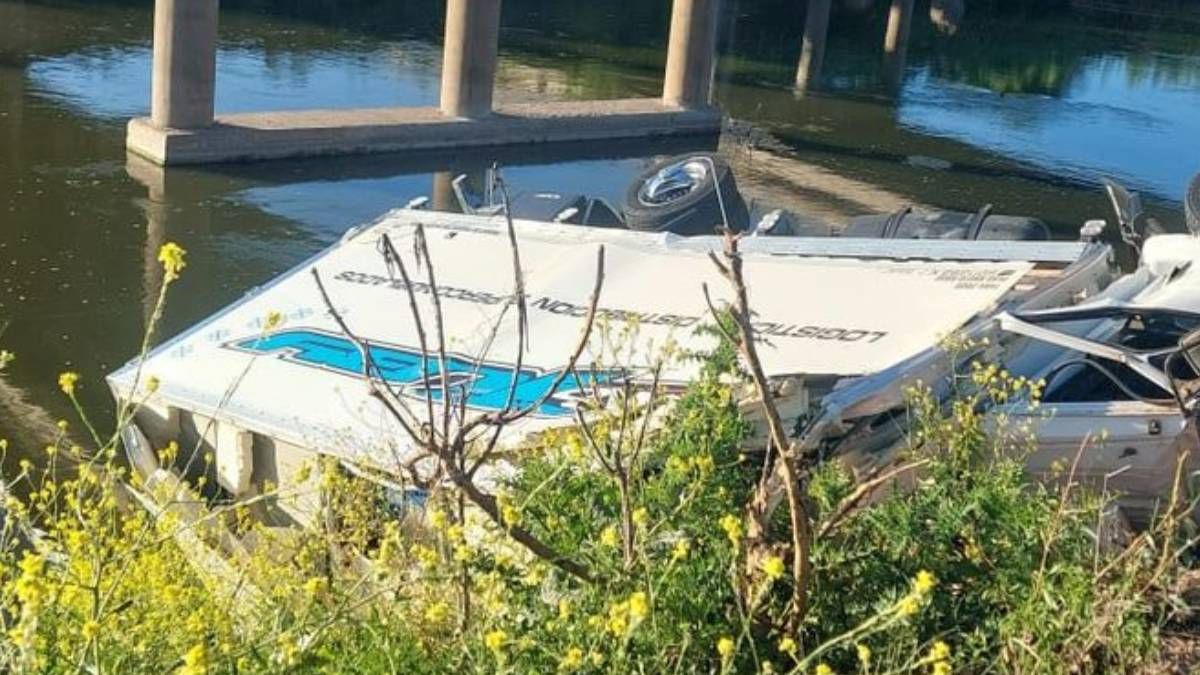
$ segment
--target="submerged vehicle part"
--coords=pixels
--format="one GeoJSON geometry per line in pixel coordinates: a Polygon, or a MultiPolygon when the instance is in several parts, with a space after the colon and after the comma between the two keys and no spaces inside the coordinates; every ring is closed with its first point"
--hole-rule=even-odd
{"type": "MultiPolygon", "coordinates": [[[[1043,241],[1051,238],[1050,228],[1040,219],[1025,216],[994,214],[990,203],[973,213],[940,210],[918,211],[907,206],[892,213],[860,215],[843,224],[816,220],[782,209],[750,204],[740,192],[728,162],[714,153],[693,153],[658,161],[629,183],[619,209],[606,200],[577,193],[539,192],[516,192],[510,198],[509,211],[517,219],[631,229],[636,231],[667,232],[683,235],[711,235],[721,226],[737,231],[752,231],[755,236],[817,236],[883,239],[936,239],[977,241],[1043,241]]],[[[1161,232],[1161,228],[1143,213],[1140,197],[1110,180],[1104,182],[1115,209],[1122,238],[1138,249],[1145,237],[1161,232]]],[[[458,176],[452,183],[460,213],[472,215],[495,215],[503,212],[504,204],[497,189],[494,170],[487,171],[480,195],[469,190],[466,174],[458,176]]],[[[1195,188],[1196,211],[1200,212],[1200,185],[1195,188]]]]}
{"type": "Polygon", "coordinates": [[[633,180],[628,188],[622,205],[626,226],[639,231],[668,231],[679,234],[711,234],[721,225],[736,231],[748,230],[750,220],[749,211],[738,189],[734,175],[727,162],[716,154],[690,154],[669,159],[653,167],[633,180]]]}
{"type": "Polygon", "coordinates": [[[849,238],[863,237],[893,239],[941,239],[1035,241],[1050,239],[1050,232],[1045,223],[1035,218],[1001,215],[993,215],[991,205],[986,205],[974,214],[946,211],[934,211],[926,213],[917,213],[907,208],[892,214],[860,216],[851,220],[840,236],[849,238]]]}
{"type": "MultiPolygon", "coordinates": [[[[514,218],[528,220],[600,227],[623,227],[623,220],[619,212],[606,200],[575,193],[544,192],[519,192],[512,196],[507,208],[514,218]]],[[[497,190],[493,170],[488,170],[484,194],[478,195],[471,193],[466,184],[467,175],[463,174],[456,177],[451,183],[461,213],[471,215],[494,215],[503,213],[505,205],[497,190]]],[[[424,207],[427,202],[421,202],[419,206],[424,207]]]]}

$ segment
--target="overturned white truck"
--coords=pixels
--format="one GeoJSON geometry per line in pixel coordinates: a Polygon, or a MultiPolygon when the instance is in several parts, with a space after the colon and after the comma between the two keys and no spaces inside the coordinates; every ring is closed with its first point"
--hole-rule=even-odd
{"type": "MultiPolygon", "coordinates": [[[[537,410],[506,428],[506,442],[571,421],[582,389],[614,384],[608,377],[649,381],[649,367],[627,357],[618,372],[611,368],[596,330],[571,373],[563,373],[588,310],[599,245],[606,248],[605,278],[595,316],[611,326],[632,327],[646,357],[669,343],[697,351],[712,347],[712,334],[695,330],[711,319],[701,285],[707,284],[718,302],[730,292],[706,255],[721,248],[721,238],[582,227],[561,222],[515,221],[528,307],[528,341],[519,360],[511,316],[513,275],[506,220],[502,213],[447,214],[404,208],[348,233],[336,245],[109,376],[115,397],[140,406],[124,436],[133,466],[152,479],[209,471],[209,483],[228,496],[241,497],[311,479],[298,469],[320,455],[335,457],[351,470],[397,478],[389,486],[403,489],[401,468],[414,452],[413,441],[369,388],[364,372],[374,363],[373,379],[412,404],[441,406],[445,394],[463,410],[486,411],[535,404],[537,410]],[[419,223],[436,269],[436,292],[425,276],[405,282],[379,247],[385,237],[406,257],[419,223]],[[440,301],[449,347],[445,360],[429,357],[408,307],[411,300],[427,313],[440,301]],[[166,467],[151,450],[173,440],[184,450],[166,467]],[[195,457],[212,452],[211,467],[195,457]]],[[[989,355],[1016,374],[1048,381],[1040,410],[1012,402],[1006,414],[1032,420],[1040,440],[1030,468],[1039,472],[1057,458],[1073,458],[1086,437],[1097,437],[1083,452],[1078,474],[1106,481],[1138,515],[1151,511],[1174,477],[1177,451],[1192,441],[1176,382],[1196,379],[1187,359],[1171,357],[1200,320],[1200,241],[1188,233],[1147,238],[1137,272],[1123,277],[1115,270],[1111,247],[1096,240],[1102,228],[1092,222],[1079,242],[746,236],[740,244],[764,369],[770,378],[789,378],[799,385],[799,443],[880,461],[901,437],[905,392],[914,382],[937,383],[974,354],[948,350],[942,341],[952,334],[989,338],[989,355]]],[[[309,490],[275,503],[270,516],[289,525],[309,522],[316,510],[309,490]]],[[[695,374],[693,362],[673,361],[659,375],[661,383],[686,384],[695,374]]]]}

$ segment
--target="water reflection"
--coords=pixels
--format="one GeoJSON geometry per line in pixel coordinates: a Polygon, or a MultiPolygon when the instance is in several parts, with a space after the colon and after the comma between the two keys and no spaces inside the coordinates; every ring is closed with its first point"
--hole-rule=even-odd
{"type": "Polygon", "coordinates": [[[495,164],[503,167],[504,175],[514,190],[548,190],[602,197],[619,204],[631,179],[658,158],[685,152],[716,149],[716,138],[698,137],[655,141],[623,141],[500,148],[480,150],[428,152],[291,161],[185,169],[163,169],[132,155],[127,160],[127,172],[148,188],[147,214],[153,212],[159,220],[169,216],[170,208],[160,215],[162,200],[211,204],[269,214],[287,225],[288,239],[304,248],[329,244],[351,227],[368,221],[419,196],[430,197],[439,210],[457,209],[447,182],[464,173],[474,185],[482,185],[484,172],[495,164]]]}
{"type": "MultiPolygon", "coordinates": [[[[1008,95],[938,77],[931,67],[921,68],[909,78],[897,116],[899,124],[922,133],[952,138],[1025,162],[1053,173],[1078,177],[1082,181],[1093,182],[1101,175],[1115,176],[1135,187],[1173,201],[1181,201],[1189,177],[1200,170],[1200,87],[1172,84],[1176,79],[1144,61],[1136,62],[1129,57],[1112,55],[1084,60],[1076,65],[1069,79],[1058,83],[1058,95],[1020,93],[1008,95]]],[[[1200,57],[1178,56],[1162,60],[1171,65],[1167,73],[1188,72],[1186,79],[1200,79],[1200,57]]]]}
{"type": "MultiPolygon", "coordinates": [[[[368,49],[269,51],[256,47],[228,46],[218,50],[216,108],[221,113],[316,108],[410,106],[436,105],[438,97],[440,49],[427,43],[404,42],[376,45],[368,49]]],[[[145,113],[150,96],[151,50],[145,45],[94,49],[33,60],[25,69],[33,92],[64,104],[79,114],[119,120],[145,113]]]]}

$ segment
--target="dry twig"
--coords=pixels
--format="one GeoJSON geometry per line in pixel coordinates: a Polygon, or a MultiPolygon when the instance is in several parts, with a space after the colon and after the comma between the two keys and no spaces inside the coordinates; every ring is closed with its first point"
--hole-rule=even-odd
{"type": "Polygon", "coordinates": [[[811,521],[802,493],[798,452],[789,440],[757,352],[747,289],[743,273],[743,260],[738,249],[739,235],[725,229],[722,258],[710,252],[710,259],[733,288],[735,298],[727,311],[739,333],[737,343],[761,402],[775,452],[773,457],[770,446],[765,457],[764,470],[747,507],[747,566],[752,571],[759,567],[760,561],[771,549],[770,543],[769,522],[779,482],[773,477],[779,473],[789,509],[792,568],[792,596],[790,605],[789,628],[794,631],[799,627],[807,610],[807,584],[809,576],[812,538],[811,521]]]}
{"type": "Polygon", "coordinates": [[[496,497],[480,487],[475,480],[476,472],[492,454],[503,428],[537,411],[556,394],[568,375],[574,371],[591,335],[604,278],[604,247],[598,249],[595,282],[581,334],[565,365],[545,392],[523,407],[515,407],[516,388],[528,339],[523,278],[515,229],[509,217],[508,232],[514,268],[514,297],[518,305],[518,353],[505,406],[500,410],[480,413],[471,418],[466,417],[466,396],[455,398],[451,393],[444,316],[433,263],[423,225],[416,225],[413,236],[413,254],[418,264],[425,267],[433,315],[436,357],[441,395],[440,405],[434,407],[433,383],[428,371],[430,350],[419,305],[403,258],[386,235],[381,240],[381,250],[389,270],[397,268],[407,295],[422,355],[426,424],[416,424],[400,397],[388,387],[382,373],[373,360],[368,343],[354,334],[334,305],[317,271],[312,271],[325,306],[340,328],[356,345],[362,354],[365,378],[372,394],[400,424],[418,450],[417,455],[401,466],[421,485],[435,488],[439,479],[445,479],[468,500],[534,555],[582,580],[592,581],[592,574],[585,566],[547,545],[531,532],[517,524],[505,522],[496,497]],[[477,431],[491,426],[491,437],[477,458],[470,458],[477,431]],[[419,477],[416,465],[427,457],[437,461],[433,479],[419,477]],[[434,412],[440,409],[440,419],[434,412]]]}

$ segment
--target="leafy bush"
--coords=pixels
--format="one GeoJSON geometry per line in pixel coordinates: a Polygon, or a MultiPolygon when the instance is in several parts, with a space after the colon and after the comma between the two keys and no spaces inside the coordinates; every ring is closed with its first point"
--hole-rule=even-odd
{"type": "MultiPolygon", "coordinates": [[[[908,448],[899,459],[910,466],[858,504],[863,479],[837,461],[821,463],[806,480],[815,533],[807,612],[796,630],[789,629],[790,583],[785,546],[747,568],[743,514],[761,470],[761,456],[743,453],[748,425],[739,413],[736,394],[743,385],[735,349],[723,342],[685,392],[657,409],[643,396],[617,395],[587,423],[545,434],[512,457],[521,470],[497,486],[503,527],[469,507],[454,489],[434,492],[424,510],[399,514],[382,504],[378,485],[327,460],[315,467],[328,517],[304,532],[276,532],[249,517],[259,502],[286,495],[278,493],[239,502],[217,499],[203,488],[131,478],[116,456],[116,440],[99,436],[90,452],[70,442],[67,423],[45,449],[43,468],[27,462],[10,478],[0,557],[0,665],[13,672],[229,673],[672,672],[816,673],[1088,672],[1127,670],[1153,654],[1164,607],[1154,594],[1176,570],[1170,524],[1118,551],[1096,543],[1103,501],[1079,488],[1053,488],[1029,482],[1020,465],[1027,434],[979,411],[1015,397],[1037,397],[1037,386],[982,367],[961,379],[959,396],[944,410],[927,391],[914,391],[908,448]],[[518,525],[589,570],[586,581],[515,543],[509,531],[518,525]],[[228,559],[205,557],[198,552],[232,531],[251,545],[228,559]],[[156,496],[159,509],[143,510],[136,499],[156,496]]],[[[77,377],[63,376],[61,389],[73,400],[77,377]]]]}

